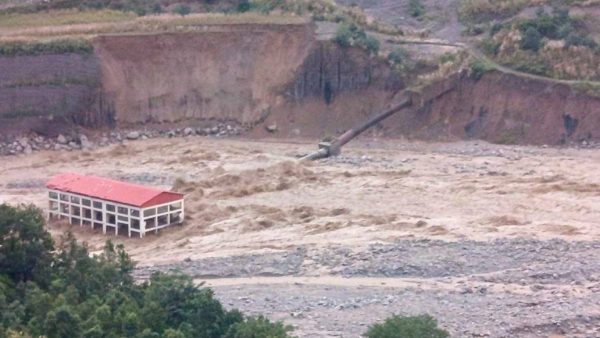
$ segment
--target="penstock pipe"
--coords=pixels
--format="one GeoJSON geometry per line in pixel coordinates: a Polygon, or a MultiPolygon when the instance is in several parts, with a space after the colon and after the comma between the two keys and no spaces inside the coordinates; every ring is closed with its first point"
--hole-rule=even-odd
{"type": "Polygon", "coordinates": [[[412,99],[409,97],[387,110],[376,115],[359,125],[347,131],[339,137],[334,140],[331,144],[324,145],[317,151],[303,157],[301,160],[315,160],[337,155],[340,153],[342,147],[356,137],[374,125],[384,120],[399,111],[412,105],[412,99]]]}
{"type": "Polygon", "coordinates": [[[366,130],[378,123],[384,120],[390,116],[403,109],[410,106],[412,104],[412,100],[409,97],[400,103],[385,111],[372,117],[360,125],[347,131],[335,140],[332,144],[332,148],[340,148],[362,133],[366,130]]]}

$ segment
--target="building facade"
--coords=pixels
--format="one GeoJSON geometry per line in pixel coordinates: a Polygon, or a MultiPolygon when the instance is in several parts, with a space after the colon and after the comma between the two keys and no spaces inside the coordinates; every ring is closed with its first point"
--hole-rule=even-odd
{"type": "Polygon", "coordinates": [[[125,234],[131,238],[132,235],[142,237],[147,233],[152,231],[157,232],[161,229],[176,224],[181,224],[185,218],[183,194],[160,190],[139,185],[93,176],[68,173],[55,176],[47,182],[48,196],[48,218],[53,219],[63,219],[74,225],[87,226],[96,229],[102,229],[103,233],[112,232],[116,234],[125,234]]]}

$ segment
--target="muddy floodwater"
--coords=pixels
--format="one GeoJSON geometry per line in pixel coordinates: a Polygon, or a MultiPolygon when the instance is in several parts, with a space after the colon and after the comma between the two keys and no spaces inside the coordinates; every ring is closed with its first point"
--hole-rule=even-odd
{"type": "MultiPolygon", "coordinates": [[[[75,234],[97,251],[108,237],[123,244],[137,262],[136,276],[142,280],[154,271],[179,270],[214,288],[223,304],[253,313],[262,313],[294,325],[299,337],[359,337],[371,323],[395,313],[402,315],[432,313],[454,337],[600,337],[600,151],[592,149],[555,148],[492,145],[484,142],[428,143],[364,139],[350,145],[340,157],[301,164],[296,157],[315,149],[314,141],[300,140],[294,142],[237,140],[192,137],[177,139],[151,139],[85,151],[46,152],[0,158],[0,203],[30,203],[46,208],[44,182],[55,173],[70,171],[104,176],[176,190],[186,194],[186,223],[143,239],[105,236],[88,228],[72,228],[75,234]]],[[[70,227],[56,223],[49,228],[56,237],[70,227]]]]}

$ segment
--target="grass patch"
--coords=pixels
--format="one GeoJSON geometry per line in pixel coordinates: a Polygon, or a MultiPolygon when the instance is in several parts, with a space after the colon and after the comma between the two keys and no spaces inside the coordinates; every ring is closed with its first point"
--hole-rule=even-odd
{"type": "Polygon", "coordinates": [[[206,13],[202,14],[192,14],[184,16],[168,14],[138,17],[128,21],[102,22],[83,24],[70,24],[51,26],[42,26],[29,28],[21,27],[4,28],[0,41],[34,41],[54,39],[89,39],[100,34],[170,32],[196,32],[200,26],[213,25],[259,24],[280,25],[304,24],[309,21],[305,18],[291,15],[279,14],[264,15],[257,13],[229,14],[219,13],[206,13]]]}
{"type": "Polygon", "coordinates": [[[81,24],[93,23],[130,21],[138,17],[134,13],[111,10],[91,10],[87,11],[73,10],[58,10],[54,11],[26,14],[8,13],[0,14],[0,28],[27,28],[47,26],[55,26],[81,24]]]}
{"type": "Polygon", "coordinates": [[[459,16],[462,22],[479,23],[491,20],[507,18],[516,14],[526,7],[543,4],[546,0],[460,0],[459,9],[459,16]]]}
{"type": "Polygon", "coordinates": [[[87,39],[55,39],[57,40],[39,41],[12,41],[0,43],[0,56],[6,56],[10,57],[28,55],[53,54],[64,54],[68,53],[85,54],[89,54],[94,50],[92,45],[87,39]]]}
{"type": "Polygon", "coordinates": [[[486,73],[495,69],[494,65],[489,62],[485,60],[479,59],[475,59],[471,61],[469,65],[470,69],[470,75],[477,80],[478,80],[486,73]]]}
{"type": "Polygon", "coordinates": [[[600,84],[598,83],[585,82],[582,82],[574,84],[570,87],[577,93],[579,93],[597,98],[600,98],[600,84]]]}

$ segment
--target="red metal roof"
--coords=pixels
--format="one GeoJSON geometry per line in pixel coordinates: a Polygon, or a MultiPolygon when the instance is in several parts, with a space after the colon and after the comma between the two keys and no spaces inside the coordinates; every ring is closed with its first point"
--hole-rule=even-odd
{"type": "Polygon", "coordinates": [[[183,194],[151,188],[140,185],[89,175],[82,175],[74,173],[63,173],[52,177],[46,184],[47,188],[63,191],[114,202],[143,208],[156,205],[163,204],[183,199],[183,194]]]}

